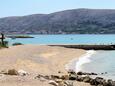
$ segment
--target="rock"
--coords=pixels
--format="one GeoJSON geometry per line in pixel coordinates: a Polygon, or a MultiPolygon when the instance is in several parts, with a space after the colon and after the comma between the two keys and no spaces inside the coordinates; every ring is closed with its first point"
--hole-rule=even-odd
{"type": "Polygon", "coordinates": [[[104,79],[100,77],[96,77],[95,79],[96,83],[96,85],[101,84],[103,84],[104,80],[104,79]]]}
{"type": "Polygon", "coordinates": [[[108,86],[115,86],[115,82],[110,79],[107,81],[108,86]]]}
{"type": "Polygon", "coordinates": [[[103,81],[103,86],[108,86],[108,83],[105,81],[103,81]]]}
{"type": "Polygon", "coordinates": [[[115,81],[112,81],[112,86],[115,86],[115,81]]]}
{"type": "Polygon", "coordinates": [[[52,78],[47,75],[43,77],[46,79],[49,80],[52,78]]]}
{"type": "Polygon", "coordinates": [[[79,76],[78,77],[77,75],[76,80],[81,82],[82,80],[83,82],[83,77],[79,76]]]}
{"type": "Polygon", "coordinates": [[[107,74],[107,72],[104,73],[107,74]]]}
{"type": "Polygon", "coordinates": [[[83,75],[83,73],[82,72],[78,72],[77,75],[83,75]]]}
{"type": "Polygon", "coordinates": [[[57,79],[55,80],[57,83],[61,83],[62,81],[62,79],[57,79]]]}
{"type": "Polygon", "coordinates": [[[102,84],[106,81],[104,79],[100,77],[96,77],[95,79],[91,79],[90,82],[91,85],[97,85],[95,86],[100,85],[104,85],[102,84]]]}
{"type": "Polygon", "coordinates": [[[99,75],[96,73],[91,73],[91,75],[99,75]]]}
{"type": "Polygon", "coordinates": [[[95,79],[91,79],[90,81],[90,85],[95,85],[95,79]]]}
{"type": "Polygon", "coordinates": [[[60,80],[56,81],[58,84],[58,86],[73,86],[73,82],[72,81],[64,80],[60,80]]]}
{"type": "Polygon", "coordinates": [[[100,73],[103,75],[105,73],[100,73]]]}
{"type": "Polygon", "coordinates": [[[66,81],[63,83],[67,86],[73,86],[73,82],[67,81],[66,81]]]}
{"type": "Polygon", "coordinates": [[[98,84],[102,84],[104,79],[100,77],[96,77],[95,79],[97,84],[100,83],[98,84]]]}
{"type": "Polygon", "coordinates": [[[72,71],[74,70],[70,70],[69,69],[68,74],[72,74],[76,75],[76,72],[72,71]]]}
{"type": "Polygon", "coordinates": [[[61,78],[57,75],[51,75],[51,79],[58,79],[61,78]]]}
{"type": "Polygon", "coordinates": [[[112,84],[112,86],[115,86],[115,81],[113,81],[112,84]]]}
{"type": "Polygon", "coordinates": [[[18,74],[22,76],[28,75],[28,73],[26,71],[22,70],[18,70],[18,74]]]}
{"type": "Polygon", "coordinates": [[[44,76],[39,74],[39,75],[34,78],[40,80],[42,81],[49,80],[49,76],[44,76]]]}
{"type": "Polygon", "coordinates": [[[6,74],[4,75],[8,74],[8,71],[6,70],[2,70],[0,73],[1,74],[6,74]]]}
{"type": "Polygon", "coordinates": [[[69,80],[76,80],[77,76],[72,74],[72,75],[69,76],[69,80]]]}
{"type": "Polygon", "coordinates": [[[67,75],[62,75],[60,78],[60,79],[65,80],[69,80],[69,76],[67,75]]]}
{"type": "Polygon", "coordinates": [[[91,78],[88,76],[87,76],[83,78],[83,82],[88,82],[86,83],[90,82],[91,78]]]}
{"type": "Polygon", "coordinates": [[[63,73],[60,71],[58,71],[58,73],[63,73]]]}
{"type": "Polygon", "coordinates": [[[99,75],[96,73],[90,73],[82,72],[78,72],[77,75],[99,75]]]}
{"type": "Polygon", "coordinates": [[[46,80],[45,76],[39,74],[39,75],[34,78],[35,79],[37,79],[41,81],[46,81],[47,79],[46,80]]]}
{"type": "Polygon", "coordinates": [[[101,75],[106,74],[108,73],[106,72],[102,73],[100,73],[101,75]]]}
{"type": "Polygon", "coordinates": [[[58,82],[57,84],[54,80],[50,80],[49,83],[50,84],[54,86],[58,86],[58,82]]]}
{"type": "Polygon", "coordinates": [[[18,75],[18,71],[17,71],[14,69],[9,69],[7,74],[10,75],[18,75]]]}
{"type": "Polygon", "coordinates": [[[65,85],[64,81],[65,82],[64,80],[60,80],[62,81],[58,82],[58,86],[66,86],[68,85],[65,85]]]}
{"type": "Polygon", "coordinates": [[[34,78],[36,79],[38,79],[43,76],[39,74],[34,78]]]}

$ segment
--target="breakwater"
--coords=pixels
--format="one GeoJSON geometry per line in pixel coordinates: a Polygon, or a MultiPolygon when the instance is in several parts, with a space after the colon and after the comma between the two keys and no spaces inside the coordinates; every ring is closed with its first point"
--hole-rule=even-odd
{"type": "Polygon", "coordinates": [[[92,50],[92,49],[95,50],[115,50],[115,45],[49,45],[52,46],[59,46],[69,48],[75,48],[79,49],[92,50]]]}

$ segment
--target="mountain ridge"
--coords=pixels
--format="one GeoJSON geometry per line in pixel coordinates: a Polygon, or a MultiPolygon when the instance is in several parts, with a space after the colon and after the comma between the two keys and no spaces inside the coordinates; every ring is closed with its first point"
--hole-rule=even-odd
{"type": "Polygon", "coordinates": [[[115,32],[115,10],[113,9],[91,9],[81,8],[83,9],[78,9],[66,10],[52,13],[48,14],[35,14],[24,16],[16,16],[0,18],[0,32],[8,34],[114,34],[115,32]]]}

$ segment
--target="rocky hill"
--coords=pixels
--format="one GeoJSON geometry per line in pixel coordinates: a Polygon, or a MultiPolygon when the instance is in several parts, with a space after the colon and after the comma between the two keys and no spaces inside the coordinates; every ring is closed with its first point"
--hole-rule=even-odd
{"type": "Polygon", "coordinates": [[[111,34],[115,33],[115,10],[105,9],[74,9],[72,10],[67,10],[53,13],[49,14],[37,14],[25,16],[13,17],[0,18],[0,32],[8,33],[12,34],[16,33],[17,34],[111,34]]]}

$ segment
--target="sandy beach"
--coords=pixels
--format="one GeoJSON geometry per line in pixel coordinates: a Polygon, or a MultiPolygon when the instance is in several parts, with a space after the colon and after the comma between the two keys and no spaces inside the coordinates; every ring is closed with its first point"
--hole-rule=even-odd
{"type": "MultiPolygon", "coordinates": [[[[48,81],[41,81],[33,78],[39,74],[49,75],[53,74],[55,75],[59,75],[59,71],[60,72],[61,72],[60,74],[65,74],[68,72],[65,69],[65,65],[69,63],[72,60],[81,56],[86,53],[86,51],[81,49],[73,49],[60,47],[54,46],[36,45],[18,45],[20,46],[15,46],[3,49],[0,50],[0,71],[5,70],[11,69],[22,70],[26,71],[29,75],[27,76],[17,76],[1,75],[0,78],[0,86],[53,86],[49,84],[48,85],[48,81]]],[[[75,84],[73,85],[78,86],[89,86],[89,84],[78,82],[77,81],[73,83],[75,84]]]]}

